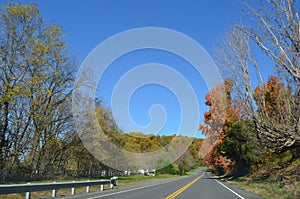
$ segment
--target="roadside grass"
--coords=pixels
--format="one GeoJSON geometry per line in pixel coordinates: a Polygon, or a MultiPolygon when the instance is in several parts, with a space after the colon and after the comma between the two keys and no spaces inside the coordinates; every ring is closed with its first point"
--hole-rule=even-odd
{"type": "Polygon", "coordinates": [[[296,182],[292,184],[288,185],[283,185],[278,182],[262,181],[253,181],[242,178],[239,179],[229,180],[226,181],[229,183],[237,186],[245,190],[267,199],[293,199],[300,198],[300,182],[296,182]]]}
{"type": "MultiPolygon", "coordinates": [[[[119,187],[137,184],[143,181],[156,179],[173,178],[178,177],[177,175],[163,174],[159,174],[161,175],[153,176],[144,176],[140,175],[130,176],[119,176],[119,187]]],[[[52,191],[50,190],[51,191],[31,192],[30,195],[31,198],[51,197],[52,191]]],[[[19,194],[10,194],[0,195],[0,199],[24,199],[25,197],[25,193],[21,193],[19,194]]],[[[71,190],[70,188],[68,189],[60,189],[56,191],[56,195],[69,195],[71,194],[71,190]]],[[[93,192],[100,191],[100,185],[96,186],[91,186],[90,188],[90,192],[93,192]]],[[[85,193],[86,191],[86,187],[78,187],[80,188],[76,188],[76,193],[85,193]]],[[[52,181],[47,180],[43,181],[34,181],[31,183],[43,183],[54,182],[52,181]]],[[[79,180],[75,180],[77,181],[98,180],[100,179],[81,179],[79,180]]],[[[70,180],[58,180],[55,182],[70,182],[70,180]]],[[[104,185],[104,190],[109,189],[109,185],[104,185]]],[[[18,182],[20,183],[15,183],[17,184],[21,184],[26,182],[18,182]]]]}
{"type": "Polygon", "coordinates": [[[133,185],[143,181],[155,179],[159,179],[172,178],[178,177],[178,175],[162,174],[158,174],[160,175],[152,176],[145,176],[141,175],[129,176],[119,176],[119,186],[124,186],[133,185]]]}
{"type": "Polygon", "coordinates": [[[293,155],[289,150],[283,154],[273,155],[258,171],[254,172],[247,176],[238,177],[230,178],[226,178],[226,175],[222,176],[227,182],[235,185],[247,191],[249,191],[267,199],[300,199],[300,193],[300,158],[293,159],[293,155]],[[284,176],[286,178],[284,180],[280,181],[280,176],[284,176]],[[265,180],[259,179],[263,176],[268,176],[265,180]]]}

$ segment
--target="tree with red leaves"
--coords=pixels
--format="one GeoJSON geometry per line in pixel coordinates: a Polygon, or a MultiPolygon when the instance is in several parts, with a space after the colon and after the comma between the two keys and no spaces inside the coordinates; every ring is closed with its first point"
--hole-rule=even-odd
{"type": "Polygon", "coordinates": [[[232,82],[230,79],[226,79],[222,85],[218,85],[206,94],[206,104],[211,109],[204,113],[204,123],[206,124],[201,124],[199,128],[207,138],[205,142],[202,146],[202,151],[205,155],[204,159],[204,163],[208,166],[212,166],[219,174],[224,172],[231,162],[223,156],[219,146],[221,145],[223,140],[226,136],[226,131],[230,128],[232,124],[239,120],[241,116],[242,108],[237,106],[238,104],[236,100],[232,100],[231,96],[232,88],[232,82]]]}

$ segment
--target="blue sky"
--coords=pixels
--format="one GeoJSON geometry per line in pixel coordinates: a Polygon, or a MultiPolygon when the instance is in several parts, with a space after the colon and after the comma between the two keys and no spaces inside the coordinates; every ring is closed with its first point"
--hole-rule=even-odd
{"type": "MultiPolygon", "coordinates": [[[[37,3],[42,15],[46,21],[54,23],[62,27],[65,39],[68,44],[70,52],[76,59],[79,67],[81,63],[94,47],[111,36],[120,32],[135,28],[148,27],[160,27],[172,29],[187,35],[195,40],[204,47],[208,54],[213,55],[213,47],[217,45],[219,39],[229,30],[232,23],[239,20],[243,15],[241,11],[242,6],[238,0],[187,0],[183,1],[159,0],[144,1],[138,0],[85,0],[26,0],[19,2],[26,3],[37,3]]],[[[113,88],[115,84],[122,75],[137,65],[149,63],[159,63],[167,65],[178,71],[186,77],[190,82],[196,94],[199,101],[200,111],[201,117],[207,109],[204,104],[205,100],[205,95],[208,90],[201,76],[197,74],[191,65],[183,59],[171,53],[149,49],[130,53],[121,57],[113,63],[105,73],[97,90],[97,96],[103,99],[106,105],[110,107],[110,101],[113,88]]],[[[167,114],[167,120],[165,125],[158,134],[172,134],[176,133],[180,122],[180,107],[175,95],[166,88],[156,85],[148,85],[142,87],[135,92],[130,101],[130,113],[135,123],[142,126],[147,125],[150,121],[148,114],[149,108],[154,104],[160,104],[164,107],[167,114]]],[[[1,5],[8,2],[2,0],[1,5]]],[[[131,131],[134,129],[125,129],[125,131],[131,131]]],[[[202,137],[199,131],[197,137],[202,137]]],[[[199,123],[203,120],[199,117],[199,123]]]]}

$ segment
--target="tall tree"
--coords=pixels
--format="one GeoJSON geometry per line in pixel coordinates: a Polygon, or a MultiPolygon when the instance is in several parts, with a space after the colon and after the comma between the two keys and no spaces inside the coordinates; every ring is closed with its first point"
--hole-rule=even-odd
{"type": "MultiPolygon", "coordinates": [[[[299,81],[300,83],[299,74],[300,57],[299,50],[299,14],[295,6],[295,2],[291,0],[272,0],[268,1],[261,1],[261,7],[255,9],[246,3],[246,10],[252,20],[250,26],[235,25],[222,41],[220,48],[216,49],[217,58],[219,65],[223,70],[226,77],[230,77],[233,81],[235,94],[239,100],[244,102],[248,110],[249,116],[255,125],[255,129],[260,140],[269,150],[280,153],[283,151],[300,147],[300,124],[299,81]],[[275,98],[267,95],[264,90],[269,88],[263,85],[263,76],[261,72],[262,66],[258,63],[257,52],[253,50],[261,49],[263,54],[273,62],[275,67],[279,73],[278,75],[289,89],[281,92],[280,97],[276,97],[277,103],[286,108],[277,109],[271,113],[270,100],[275,98]],[[255,94],[253,89],[255,80],[258,80],[259,89],[258,87],[255,94]],[[274,114],[285,119],[273,120],[274,114]],[[259,104],[257,112],[257,106],[255,98],[259,104]]],[[[275,85],[280,86],[274,82],[268,86],[275,85]]],[[[275,104],[274,100],[271,104],[275,104]]]]}
{"type": "Polygon", "coordinates": [[[257,8],[253,7],[249,4],[246,3],[246,12],[252,19],[253,26],[245,28],[241,27],[244,32],[256,43],[258,47],[262,49],[269,58],[275,62],[277,66],[289,73],[291,77],[295,78],[299,83],[300,79],[300,31],[299,29],[300,25],[299,10],[296,9],[296,0],[268,0],[264,1],[261,1],[261,6],[257,8]]]}
{"type": "Polygon", "coordinates": [[[225,156],[222,155],[222,151],[220,150],[220,146],[226,136],[227,131],[231,128],[232,124],[239,120],[241,116],[241,108],[234,110],[234,107],[237,108],[237,106],[233,106],[234,102],[231,97],[232,87],[232,82],[230,79],[226,79],[222,85],[218,85],[206,94],[206,103],[209,107],[209,111],[204,113],[204,121],[205,125],[200,125],[200,129],[207,137],[207,141],[201,146],[203,150],[206,155],[204,159],[205,164],[214,167],[218,173],[222,173],[229,165],[229,161],[226,160],[225,156]]]}
{"type": "Polygon", "coordinates": [[[33,168],[38,169],[43,165],[47,165],[47,160],[52,159],[44,155],[48,147],[52,146],[60,140],[66,132],[73,130],[72,126],[70,110],[70,97],[75,66],[73,60],[68,54],[66,44],[62,39],[62,35],[61,28],[55,25],[45,23],[40,15],[36,4],[27,5],[15,4],[3,6],[3,10],[0,14],[0,74],[1,95],[0,100],[1,128],[0,130],[1,168],[12,168],[20,164],[25,162],[33,168]]]}

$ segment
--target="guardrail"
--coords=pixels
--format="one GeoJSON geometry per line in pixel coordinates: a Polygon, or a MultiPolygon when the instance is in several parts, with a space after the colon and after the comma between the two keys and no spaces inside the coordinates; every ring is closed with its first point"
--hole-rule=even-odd
{"type": "Polygon", "coordinates": [[[105,184],[109,184],[111,189],[112,187],[118,185],[118,177],[113,177],[113,178],[106,180],[83,181],[75,182],[76,181],[70,182],[64,182],[42,183],[38,183],[34,184],[32,183],[22,184],[0,185],[0,194],[26,193],[25,194],[25,199],[30,199],[30,192],[44,191],[51,190],[52,190],[52,197],[56,197],[56,190],[60,189],[64,189],[71,188],[71,194],[75,196],[75,188],[79,187],[83,187],[86,186],[86,193],[90,192],[90,186],[100,185],[100,191],[104,191],[104,186],[105,184]]]}
{"type": "Polygon", "coordinates": [[[22,169],[19,170],[15,169],[0,169],[0,184],[4,184],[7,182],[13,183],[22,181],[26,182],[43,180],[62,179],[70,179],[74,180],[78,179],[79,180],[83,178],[89,179],[88,178],[100,179],[105,177],[114,176],[121,176],[125,174],[123,171],[112,170],[106,169],[108,170],[101,169],[103,170],[46,170],[22,169]]]}

